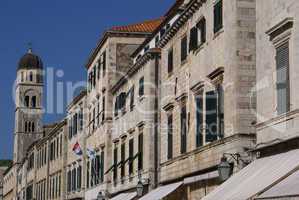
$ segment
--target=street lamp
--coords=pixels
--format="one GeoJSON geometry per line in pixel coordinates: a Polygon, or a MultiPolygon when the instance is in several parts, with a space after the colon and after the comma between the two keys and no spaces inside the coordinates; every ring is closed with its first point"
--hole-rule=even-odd
{"type": "Polygon", "coordinates": [[[104,197],[103,192],[100,191],[97,196],[97,200],[105,200],[105,195],[104,197]]]}
{"type": "Polygon", "coordinates": [[[228,162],[227,157],[225,156],[229,156],[233,158],[239,166],[240,160],[244,165],[245,166],[249,164],[249,162],[248,161],[244,161],[239,153],[232,154],[230,153],[224,153],[220,163],[218,167],[218,171],[220,179],[223,182],[229,179],[229,177],[233,174],[234,162],[228,162]]]}
{"type": "Polygon", "coordinates": [[[138,197],[142,197],[143,193],[144,187],[141,181],[138,181],[138,183],[136,187],[137,193],[137,195],[138,197]]]}
{"type": "Polygon", "coordinates": [[[226,157],[224,155],[221,159],[221,163],[219,164],[218,169],[219,176],[221,181],[223,182],[229,179],[230,175],[231,176],[233,172],[233,163],[229,163],[226,157]]]}

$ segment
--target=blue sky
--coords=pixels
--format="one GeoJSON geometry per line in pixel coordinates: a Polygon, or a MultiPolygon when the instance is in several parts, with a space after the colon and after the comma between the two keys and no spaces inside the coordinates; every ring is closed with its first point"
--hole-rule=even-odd
{"type": "MultiPolygon", "coordinates": [[[[96,44],[104,30],[114,25],[123,25],[140,21],[159,17],[164,14],[169,7],[174,3],[174,0],[91,0],[84,1],[80,0],[52,0],[48,1],[34,0],[19,1],[15,0],[0,0],[0,66],[1,70],[0,77],[0,90],[1,94],[0,101],[0,159],[12,158],[14,123],[14,114],[13,85],[16,74],[16,69],[18,61],[23,54],[27,51],[28,42],[32,42],[33,50],[36,54],[40,55],[44,63],[44,67],[52,67],[56,70],[63,70],[65,75],[61,78],[55,78],[55,81],[62,82],[72,81],[76,82],[85,80],[86,74],[84,66],[89,54],[96,44]]],[[[45,115],[44,122],[49,123],[63,118],[63,114],[55,113],[45,115]]],[[[62,104],[65,106],[66,102],[62,104]]]]}

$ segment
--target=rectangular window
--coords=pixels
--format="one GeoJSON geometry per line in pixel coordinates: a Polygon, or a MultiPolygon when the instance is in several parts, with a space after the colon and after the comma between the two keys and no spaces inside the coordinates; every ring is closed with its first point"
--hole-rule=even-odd
{"type": "Polygon", "coordinates": [[[100,172],[100,168],[101,162],[100,164],[101,160],[99,155],[97,155],[95,161],[95,178],[96,176],[95,180],[95,184],[98,185],[100,182],[100,176],[99,178],[100,172]]]}
{"type": "Polygon", "coordinates": [[[97,73],[98,71],[97,76],[98,81],[100,79],[101,65],[101,58],[99,58],[99,60],[97,62],[97,69],[98,67],[97,71],[97,73]]]}
{"type": "Polygon", "coordinates": [[[144,77],[142,77],[141,79],[140,77],[139,84],[139,95],[140,97],[144,95],[144,77]]]}
{"type": "Polygon", "coordinates": [[[80,165],[77,169],[77,178],[78,176],[77,181],[77,189],[81,189],[81,185],[82,175],[82,168],[80,165]]]}
{"type": "Polygon", "coordinates": [[[183,105],[181,109],[181,154],[183,154],[187,152],[187,114],[186,105],[183,105]]]}
{"type": "MultiPolygon", "coordinates": [[[[67,176],[67,191],[70,192],[71,190],[71,171],[68,171],[67,176]]],[[[88,176],[87,177],[88,179],[88,176]]]]}
{"type": "Polygon", "coordinates": [[[223,28],[223,7],[222,0],[219,0],[214,6],[214,33],[216,33],[223,28]]]}
{"type": "Polygon", "coordinates": [[[217,88],[217,93],[218,99],[217,97],[218,108],[217,112],[218,116],[218,134],[220,139],[224,138],[224,92],[223,87],[222,85],[218,85],[217,88]]]}
{"type": "Polygon", "coordinates": [[[181,62],[182,64],[185,60],[186,62],[187,56],[187,35],[185,35],[181,40],[181,62]]]}
{"type": "Polygon", "coordinates": [[[102,184],[104,181],[104,168],[105,164],[104,160],[105,162],[104,155],[104,151],[102,151],[101,154],[101,159],[100,174],[100,179],[102,184]]]}
{"type": "Polygon", "coordinates": [[[140,133],[138,137],[138,154],[139,152],[138,161],[138,169],[139,171],[143,169],[143,133],[140,133]]]}
{"type": "Polygon", "coordinates": [[[135,88],[133,85],[130,91],[130,110],[133,111],[134,107],[134,103],[135,97],[134,98],[135,91],[134,87],[135,88]]]}
{"type": "Polygon", "coordinates": [[[169,74],[173,72],[173,48],[172,48],[168,50],[168,72],[169,74]]]}
{"type": "Polygon", "coordinates": [[[212,142],[216,140],[217,140],[217,126],[218,128],[217,121],[217,93],[214,91],[210,91],[206,93],[206,142],[212,142]]]}
{"type": "Polygon", "coordinates": [[[134,155],[134,139],[130,139],[129,144],[129,158],[130,162],[129,163],[129,174],[131,175],[133,173],[134,167],[134,163],[133,159],[134,155]]]}
{"type": "Polygon", "coordinates": [[[169,113],[167,118],[168,130],[168,150],[167,157],[168,159],[172,159],[173,157],[173,114],[171,113],[170,114],[169,113]]]}
{"type": "Polygon", "coordinates": [[[118,116],[119,104],[119,96],[116,96],[115,100],[114,109],[114,116],[117,117],[118,116]]]}
{"type": "Polygon", "coordinates": [[[100,60],[102,60],[102,64],[103,76],[104,77],[106,73],[106,51],[104,51],[102,55],[102,59],[100,60]]]}
{"type": "Polygon", "coordinates": [[[106,104],[105,97],[106,96],[103,96],[102,101],[102,122],[106,121],[105,120],[105,111],[106,113],[105,108],[106,104]]]}
{"type": "Polygon", "coordinates": [[[90,186],[90,161],[87,162],[86,178],[86,187],[89,188],[90,186]]]}
{"type": "Polygon", "coordinates": [[[125,156],[126,158],[125,147],[125,143],[122,143],[121,146],[121,177],[123,182],[123,178],[125,177],[125,163],[124,163],[126,159],[125,156]]]}
{"type": "Polygon", "coordinates": [[[190,34],[189,48],[189,52],[197,49],[198,45],[198,29],[196,26],[192,28],[191,27],[190,34]]]}
{"type": "Polygon", "coordinates": [[[117,171],[118,173],[118,165],[117,167],[118,161],[118,149],[119,148],[115,147],[114,152],[114,163],[113,174],[113,178],[114,182],[117,182],[117,177],[118,179],[117,175],[118,177],[117,171]]]}
{"type": "Polygon", "coordinates": [[[290,91],[289,70],[289,43],[286,43],[276,49],[276,71],[277,79],[276,83],[277,97],[277,112],[279,115],[287,112],[290,111],[290,91]]]}
{"type": "Polygon", "coordinates": [[[202,134],[203,126],[203,99],[202,94],[201,94],[196,97],[196,147],[201,147],[203,144],[203,132],[202,134]]]}
{"type": "Polygon", "coordinates": [[[198,22],[197,26],[198,30],[198,45],[201,45],[206,42],[206,19],[204,17],[198,22]]]}

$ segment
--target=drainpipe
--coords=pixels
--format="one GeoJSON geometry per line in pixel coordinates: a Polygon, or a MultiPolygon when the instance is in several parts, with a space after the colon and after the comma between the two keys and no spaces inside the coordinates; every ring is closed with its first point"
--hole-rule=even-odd
{"type": "Polygon", "coordinates": [[[159,181],[158,182],[159,176],[159,157],[160,159],[159,152],[159,127],[160,127],[158,123],[159,123],[159,118],[160,114],[159,107],[159,97],[160,93],[159,82],[159,61],[160,57],[159,53],[155,53],[155,96],[155,102],[154,109],[155,107],[154,121],[155,125],[154,136],[154,152],[155,158],[154,165],[154,187],[155,189],[158,185],[159,181]]]}

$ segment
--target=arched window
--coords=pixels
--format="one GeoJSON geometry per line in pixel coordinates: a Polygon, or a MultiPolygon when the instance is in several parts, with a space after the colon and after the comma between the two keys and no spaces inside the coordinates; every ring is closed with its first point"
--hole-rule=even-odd
{"type": "Polygon", "coordinates": [[[35,123],[33,121],[31,125],[32,126],[31,131],[34,132],[35,132],[35,123]]]}
{"type": "Polygon", "coordinates": [[[29,77],[29,81],[32,82],[33,80],[33,72],[30,72],[29,77]]]}
{"type": "Polygon", "coordinates": [[[32,96],[31,102],[31,106],[32,108],[36,108],[36,96],[32,96]]]}
{"type": "Polygon", "coordinates": [[[29,102],[30,100],[29,96],[25,96],[25,107],[29,107],[29,102]]]}
{"type": "Polygon", "coordinates": [[[21,72],[21,82],[25,81],[24,80],[24,72],[21,72]]]}

